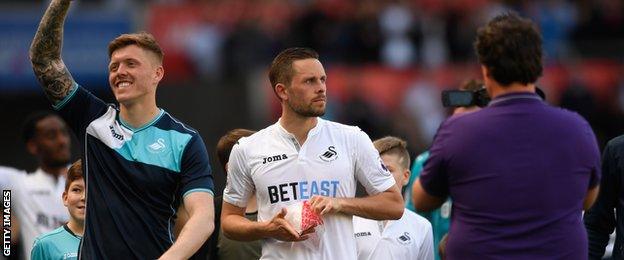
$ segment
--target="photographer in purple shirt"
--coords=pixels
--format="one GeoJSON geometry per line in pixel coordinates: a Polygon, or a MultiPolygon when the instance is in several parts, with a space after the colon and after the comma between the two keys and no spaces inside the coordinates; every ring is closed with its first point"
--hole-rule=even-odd
{"type": "Polygon", "coordinates": [[[533,23],[512,13],[508,13],[496,17],[478,31],[475,46],[487,91],[492,100],[488,106],[476,112],[451,117],[442,124],[436,135],[422,174],[413,187],[413,200],[417,210],[431,210],[437,208],[450,196],[453,202],[446,254],[448,259],[587,259],[587,236],[582,220],[582,210],[590,207],[597,195],[600,176],[600,156],[595,137],[588,123],[578,114],[545,104],[535,92],[535,83],[542,72],[542,47],[541,37],[533,23]]]}

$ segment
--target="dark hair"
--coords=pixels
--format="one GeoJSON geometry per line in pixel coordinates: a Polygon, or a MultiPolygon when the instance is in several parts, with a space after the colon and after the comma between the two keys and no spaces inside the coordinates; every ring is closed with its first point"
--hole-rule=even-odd
{"type": "Polygon", "coordinates": [[[84,178],[83,175],[82,165],[81,160],[78,160],[72,164],[67,173],[67,176],[65,186],[65,192],[67,192],[72,182],[84,178]]]}
{"type": "Polygon", "coordinates": [[[495,17],[484,26],[478,29],[475,47],[478,56],[479,62],[487,68],[493,79],[503,86],[507,86],[515,82],[525,84],[534,83],[542,74],[542,39],[540,34],[534,25],[530,20],[522,18],[513,12],[509,12],[495,17]]]}
{"type": "Polygon", "coordinates": [[[37,130],[37,124],[42,120],[49,117],[59,117],[58,115],[50,111],[37,111],[27,116],[23,124],[22,129],[22,138],[25,143],[29,141],[34,138],[37,130]]]}
{"type": "Polygon", "coordinates": [[[400,161],[399,162],[405,169],[409,169],[410,165],[410,160],[409,153],[407,150],[407,145],[406,141],[396,137],[392,136],[388,136],[376,140],[373,142],[374,146],[378,151],[380,155],[388,154],[391,155],[397,155],[400,161]]]}
{"type": "Polygon", "coordinates": [[[217,144],[217,157],[221,165],[225,172],[227,172],[226,164],[229,160],[230,153],[233,147],[238,141],[242,137],[250,136],[256,132],[251,130],[245,129],[233,129],[220,138],[217,144]]]}
{"type": "Polygon", "coordinates": [[[319,57],[318,53],[312,49],[306,48],[295,47],[293,48],[289,48],[284,50],[277,55],[272,62],[269,71],[269,77],[271,85],[274,91],[277,84],[280,83],[288,85],[291,81],[294,74],[292,64],[294,61],[308,59],[318,59],[319,57]]]}
{"type": "Polygon", "coordinates": [[[113,52],[119,49],[131,45],[136,45],[141,48],[152,52],[156,55],[161,63],[162,63],[164,57],[164,53],[155,39],[152,35],[146,32],[138,32],[140,33],[127,34],[123,34],[119,36],[110,42],[108,48],[108,54],[111,59],[113,52]]]}

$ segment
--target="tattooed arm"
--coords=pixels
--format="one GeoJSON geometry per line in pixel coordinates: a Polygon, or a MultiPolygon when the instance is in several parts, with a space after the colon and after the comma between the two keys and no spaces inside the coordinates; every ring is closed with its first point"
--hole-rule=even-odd
{"type": "Polygon", "coordinates": [[[61,54],[63,33],[63,26],[71,0],[52,0],[40,23],[37,31],[30,48],[30,58],[35,75],[42,86],[49,100],[55,105],[62,101],[71,91],[74,87],[74,81],[61,58],[61,54]]]}

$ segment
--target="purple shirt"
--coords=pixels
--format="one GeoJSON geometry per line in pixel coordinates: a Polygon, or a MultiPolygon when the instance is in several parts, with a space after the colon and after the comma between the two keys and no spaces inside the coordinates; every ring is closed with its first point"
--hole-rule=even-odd
{"type": "Polygon", "coordinates": [[[447,259],[587,259],[587,236],[582,220],[583,201],[588,190],[600,182],[600,156],[595,137],[588,123],[578,114],[545,104],[537,95],[529,93],[514,93],[500,96],[491,101],[489,106],[477,112],[458,115],[450,118],[442,124],[436,135],[420,180],[426,192],[437,197],[451,196],[453,204],[447,248],[447,259]]]}

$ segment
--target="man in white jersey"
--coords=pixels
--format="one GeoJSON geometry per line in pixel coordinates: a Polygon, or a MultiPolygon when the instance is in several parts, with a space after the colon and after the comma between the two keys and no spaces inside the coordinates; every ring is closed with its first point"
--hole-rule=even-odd
{"type": "MultiPolygon", "coordinates": [[[[358,260],[401,260],[405,259],[434,260],[434,254],[432,227],[430,221],[406,208],[401,219],[394,221],[380,221],[357,217],[353,218],[354,235],[357,242],[358,260]]],[[[374,146],[378,151],[384,163],[392,174],[398,187],[403,187],[408,183],[410,172],[410,160],[405,141],[398,138],[389,136],[374,141],[374,146]]]]}
{"type": "Polygon", "coordinates": [[[356,259],[357,254],[352,222],[353,215],[382,220],[400,218],[403,213],[402,198],[393,178],[382,162],[369,137],[357,127],[343,125],[318,118],[324,114],[326,101],[326,74],[316,52],[306,48],[291,48],[283,51],[272,61],[269,76],[274,91],[280,100],[282,113],[279,121],[249,137],[240,139],[239,144],[234,146],[230,155],[226,187],[224,191],[221,223],[224,234],[231,239],[248,241],[263,239],[262,259],[356,259]],[[284,218],[288,204],[307,200],[314,211],[322,215],[324,220],[324,233],[319,233],[320,243],[317,249],[306,247],[301,241],[308,239],[307,231],[299,234],[284,218]],[[257,223],[244,218],[245,208],[252,194],[256,194],[259,212],[257,223]],[[366,188],[370,196],[362,198],[355,198],[357,180],[366,188]]]}
{"type": "Polygon", "coordinates": [[[15,215],[20,225],[18,230],[22,249],[21,255],[25,259],[30,259],[30,249],[36,237],[40,235],[51,231],[67,222],[69,218],[67,211],[60,199],[64,191],[65,179],[71,157],[69,132],[65,123],[57,114],[46,111],[32,113],[25,121],[22,135],[29,153],[37,158],[39,168],[33,173],[28,174],[20,173],[5,174],[7,178],[1,177],[0,188],[11,190],[12,202],[15,215]]]}

